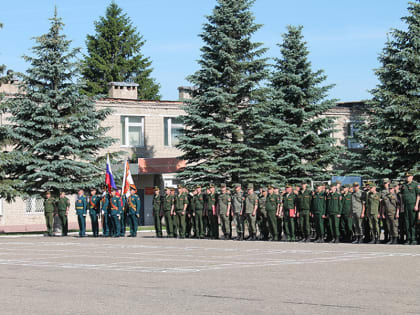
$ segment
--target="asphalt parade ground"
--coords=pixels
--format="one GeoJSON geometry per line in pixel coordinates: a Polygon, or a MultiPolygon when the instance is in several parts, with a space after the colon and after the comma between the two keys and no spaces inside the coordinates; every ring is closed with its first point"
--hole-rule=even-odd
{"type": "Polygon", "coordinates": [[[0,237],[0,278],[1,314],[420,314],[420,246],[329,244],[208,240],[156,238],[148,231],[137,238],[95,238],[26,236],[0,237]]]}

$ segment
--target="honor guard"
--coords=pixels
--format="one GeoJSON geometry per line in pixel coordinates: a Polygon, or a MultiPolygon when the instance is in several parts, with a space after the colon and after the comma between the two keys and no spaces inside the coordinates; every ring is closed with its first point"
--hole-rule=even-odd
{"type": "Polygon", "coordinates": [[[76,213],[78,218],[79,230],[79,236],[81,237],[85,237],[86,235],[86,224],[87,204],[87,200],[85,196],[84,197],[84,192],[81,188],[78,193],[75,204],[76,213]]]}

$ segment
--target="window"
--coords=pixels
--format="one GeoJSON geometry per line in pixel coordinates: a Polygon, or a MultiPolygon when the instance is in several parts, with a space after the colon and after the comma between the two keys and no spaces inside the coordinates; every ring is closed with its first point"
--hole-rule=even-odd
{"type": "Polygon", "coordinates": [[[353,138],[355,138],[359,129],[359,124],[362,122],[356,121],[352,121],[348,124],[347,141],[347,145],[349,149],[359,149],[363,147],[363,145],[353,138]]]}
{"type": "Polygon", "coordinates": [[[178,136],[182,135],[184,127],[180,118],[171,117],[169,118],[164,118],[164,145],[172,147],[178,144],[179,142],[178,136]]]}
{"type": "Polygon", "coordinates": [[[138,116],[121,116],[121,145],[125,146],[144,147],[144,117],[138,116]]]}
{"type": "Polygon", "coordinates": [[[26,214],[42,214],[44,211],[43,202],[45,201],[42,199],[37,199],[32,197],[26,200],[26,214]]]}

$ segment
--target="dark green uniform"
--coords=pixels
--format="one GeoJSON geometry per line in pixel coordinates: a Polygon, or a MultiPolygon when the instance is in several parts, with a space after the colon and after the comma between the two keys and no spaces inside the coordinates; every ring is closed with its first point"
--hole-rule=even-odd
{"type": "Polygon", "coordinates": [[[340,241],[339,240],[340,235],[339,228],[340,219],[339,217],[341,214],[342,201],[342,197],[340,193],[336,192],[332,193],[330,193],[329,199],[327,205],[327,213],[329,221],[330,232],[332,239],[336,242],[340,241]]]}
{"type": "Polygon", "coordinates": [[[122,194],[121,198],[120,196],[121,203],[121,207],[119,219],[120,227],[120,236],[123,237],[125,236],[126,228],[127,217],[128,213],[127,204],[127,198],[125,194],[122,194]]]}
{"type": "Polygon", "coordinates": [[[53,236],[53,230],[54,214],[56,206],[55,201],[53,198],[45,198],[44,201],[44,214],[46,222],[47,232],[48,236],[53,236]]]}
{"type": "Polygon", "coordinates": [[[285,232],[287,236],[287,240],[290,241],[296,241],[295,230],[296,205],[296,196],[292,191],[290,194],[286,193],[283,196],[283,207],[284,217],[285,223],[284,221],[285,232]]]}
{"type": "Polygon", "coordinates": [[[209,234],[210,238],[214,239],[218,239],[219,237],[219,233],[218,218],[216,208],[216,196],[214,192],[213,194],[211,194],[207,195],[207,211],[209,223],[209,234]]]}
{"type": "Polygon", "coordinates": [[[262,195],[258,200],[258,211],[259,227],[263,240],[268,240],[269,231],[268,228],[268,215],[266,207],[267,205],[267,198],[262,195]]]}
{"type": "Polygon", "coordinates": [[[135,237],[137,236],[138,224],[138,219],[140,215],[141,204],[139,196],[136,194],[131,194],[127,199],[127,222],[130,229],[130,235],[131,237],[135,237]]]}
{"type": "Polygon", "coordinates": [[[82,196],[78,196],[75,203],[76,213],[78,218],[79,230],[79,236],[84,237],[86,234],[86,222],[87,206],[87,202],[86,198],[83,194],[82,196]]]}
{"type": "Polygon", "coordinates": [[[173,231],[173,224],[172,220],[173,218],[171,214],[171,210],[174,203],[174,199],[173,196],[169,195],[166,194],[163,199],[163,208],[165,220],[166,229],[167,235],[168,237],[172,237],[174,236],[173,231]]]}
{"type": "Polygon", "coordinates": [[[311,211],[314,217],[315,228],[317,236],[317,242],[323,242],[324,240],[324,217],[326,213],[326,196],[325,192],[321,191],[322,192],[314,192],[313,196],[312,197],[311,207],[311,211]]]}
{"type": "MultiPolygon", "coordinates": [[[[280,212],[279,215],[277,217],[277,226],[278,240],[281,241],[282,239],[283,225],[284,223],[283,216],[280,212]]],[[[282,204],[282,195],[279,193],[274,193],[274,194],[277,198],[277,202],[280,207],[282,204]]]]}
{"type": "Polygon", "coordinates": [[[161,214],[160,216],[160,214],[162,210],[162,198],[160,194],[156,195],[154,195],[152,203],[153,210],[153,214],[155,227],[156,236],[158,237],[162,237],[161,214]]]}
{"type": "Polygon", "coordinates": [[[185,223],[186,209],[184,210],[185,205],[188,205],[188,197],[186,193],[181,193],[176,196],[175,201],[175,206],[176,218],[177,222],[178,234],[180,238],[184,238],[186,229],[185,223]]]}
{"type": "Polygon", "coordinates": [[[99,228],[98,221],[100,214],[100,197],[96,195],[89,197],[88,207],[91,223],[93,235],[94,237],[98,237],[99,235],[99,228]]]}
{"type": "Polygon", "coordinates": [[[110,235],[111,225],[111,221],[109,215],[110,215],[109,206],[109,197],[108,193],[104,193],[102,197],[101,203],[102,213],[103,237],[109,237],[110,235]]]}
{"type": "Polygon", "coordinates": [[[226,240],[230,237],[230,216],[227,215],[227,212],[228,208],[231,204],[231,199],[230,195],[226,192],[227,193],[220,194],[218,195],[217,200],[217,204],[221,225],[223,234],[226,240]]]}
{"type": "Polygon", "coordinates": [[[269,193],[267,196],[266,201],[266,207],[268,222],[269,233],[271,234],[271,238],[275,241],[279,240],[278,239],[277,219],[276,214],[278,206],[278,196],[273,193],[269,193]]]}
{"type": "Polygon", "coordinates": [[[110,205],[110,217],[112,224],[112,236],[115,237],[119,237],[121,232],[120,231],[121,226],[120,223],[119,216],[120,216],[122,212],[121,201],[119,197],[115,196],[116,197],[112,197],[109,199],[110,205]]]}
{"type": "Polygon", "coordinates": [[[369,224],[369,227],[371,235],[371,240],[375,242],[377,242],[379,238],[379,232],[380,234],[379,228],[378,219],[380,200],[380,195],[379,191],[374,193],[370,192],[367,194],[366,207],[366,211],[369,224]]]}
{"type": "Polygon", "coordinates": [[[62,227],[62,236],[67,236],[68,232],[68,223],[67,208],[70,207],[70,202],[68,198],[66,197],[61,198],[61,196],[57,201],[56,206],[57,204],[57,211],[61,221],[62,227]]]}
{"type": "Polygon", "coordinates": [[[305,189],[305,191],[300,190],[297,196],[296,200],[297,210],[299,214],[299,218],[298,219],[299,221],[300,233],[303,238],[308,241],[310,237],[310,209],[311,205],[312,193],[309,189],[305,189]]]}
{"type": "Polygon", "coordinates": [[[341,220],[344,230],[345,234],[344,236],[347,241],[351,241],[352,237],[352,224],[353,226],[352,217],[352,193],[348,192],[342,195],[342,205],[341,220]]]}
{"type": "Polygon", "coordinates": [[[204,196],[201,192],[198,194],[194,195],[193,200],[194,207],[193,207],[196,230],[196,236],[200,238],[204,238],[205,234],[203,220],[204,205],[205,207],[204,200],[204,196]]]}
{"type": "Polygon", "coordinates": [[[420,194],[420,185],[413,181],[410,184],[404,183],[401,190],[402,195],[402,199],[404,206],[404,210],[405,224],[407,237],[407,241],[416,244],[416,225],[418,212],[414,211],[417,196],[420,194]]]}

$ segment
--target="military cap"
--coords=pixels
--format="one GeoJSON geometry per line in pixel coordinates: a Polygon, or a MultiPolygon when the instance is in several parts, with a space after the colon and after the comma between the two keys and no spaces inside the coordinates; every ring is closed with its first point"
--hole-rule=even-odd
{"type": "Polygon", "coordinates": [[[375,183],[371,183],[370,186],[370,188],[376,188],[376,184],[375,183]]]}
{"type": "MultiPolygon", "coordinates": [[[[154,191],[158,191],[161,189],[157,186],[155,186],[154,189],[154,191]]],[[[136,189],[134,187],[130,187],[130,189],[136,189]]]]}
{"type": "Polygon", "coordinates": [[[289,184],[286,184],[285,188],[291,188],[293,187],[289,184]]]}
{"type": "Polygon", "coordinates": [[[408,171],[405,175],[405,177],[408,177],[413,176],[413,173],[409,172],[408,171]]]}
{"type": "Polygon", "coordinates": [[[390,186],[391,188],[395,188],[398,187],[398,183],[392,183],[390,186]]]}
{"type": "Polygon", "coordinates": [[[267,189],[274,189],[274,186],[273,188],[274,185],[268,185],[267,189]]]}
{"type": "Polygon", "coordinates": [[[209,188],[214,188],[215,186],[212,182],[209,186],[209,188]]]}
{"type": "Polygon", "coordinates": [[[50,191],[46,191],[45,194],[51,194],[51,192],[50,191]]]}
{"type": "Polygon", "coordinates": [[[91,191],[95,191],[98,190],[94,187],[91,187],[90,190],[91,191]]]}
{"type": "Polygon", "coordinates": [[[341,185],[343,183],[339,180],[337,180],[336,183],[336,185],[339,184],[341,185]]]}
{"type": "Polygon", "coordinates": [[[225,183],[221,183],[220,187],[222,188],[226,188],[226,184],[225,183]]]}
{"type": "Polygon", "coordinates": [[[178,184],[177,188],[178,187],[179,188],[183,188],[183,185],[182,184],[178,184]]]}
{"type": "Polygon", "coordinates": [[[201,188],[201,185],[196,185],[195,188],[198,189],[196,188],[201,188]]]}
{"type": "Polygon", "coordinates": [[[166,186],[164,189],[166,190],[170,190],[171,188],[166,186]]]}
{"type": "Polygon", "coordinates": [[[361,185],[357,182],[354,182],[353,185],[353,187],[356,187],[361,185]]]}
{"type": "Polygon", "coordinates": [[[267,191],[267,188],[265,187],[260,188],[263,190],[261,191],[267,191]]]}
{"type": "Polygon", "coordinates": [[[337,183],[336,182],[332,182],[330,186],[331,187],[337,186],[337,183]]]}
{"type": "Polygon", "coordinates": [[[241,187],[241,184],[237,183],[233,184],[233,186],[234,188],[239,187],[241,187]]]}
{"type": "Polygon", "coordinates": [[[251,183],[250,182],[247,186],[247,189],[253,189],[254,187],[255,186],[251,183]]]}
{"type": "Polygon", "coordinates": [[[170,188],[171,191],[175,191],[175,188],[173,187],[170,188]]]}
{"type": "Polygon", "coordinates": [[[390,183],[391,182],[389,178],[384,178],[383,181],[383,183],[390,183]]]}
{"type": "Polygon", "coordinates": [[[352,186],[350,184],[346,184],[345,183],[344,188],[350,188],[352,186]]]}

